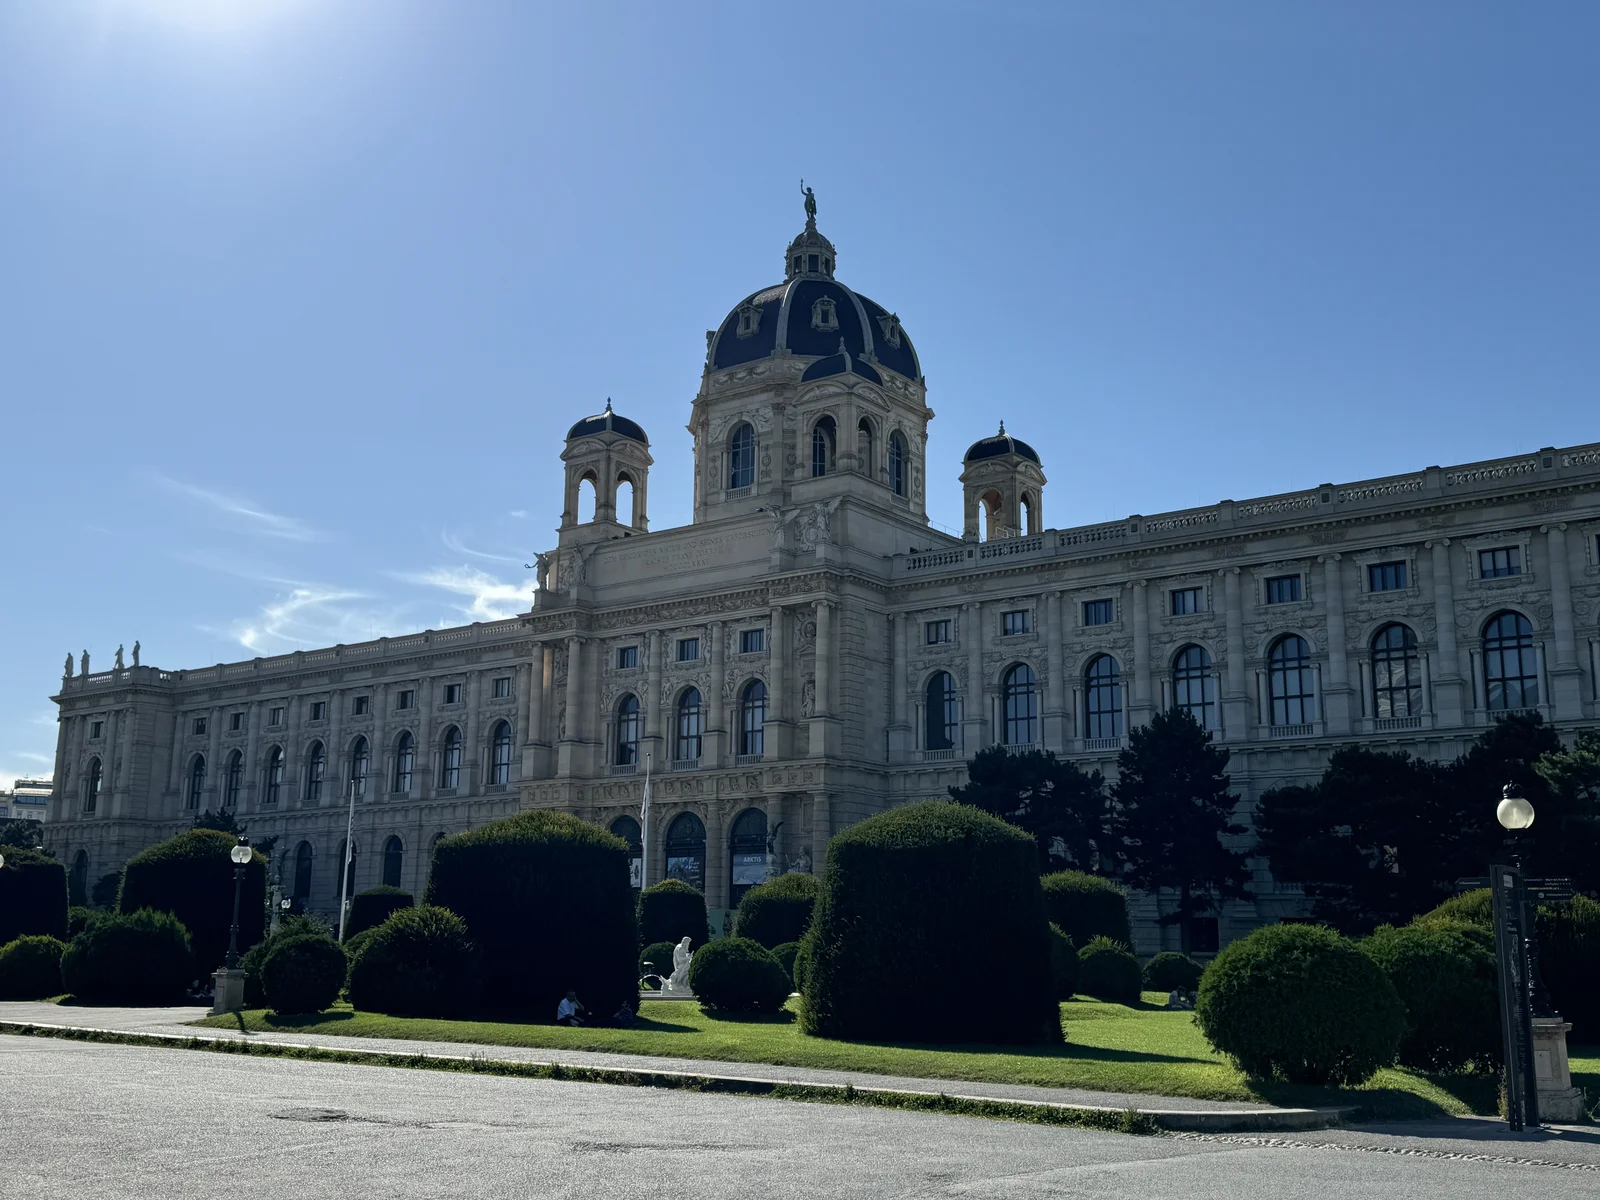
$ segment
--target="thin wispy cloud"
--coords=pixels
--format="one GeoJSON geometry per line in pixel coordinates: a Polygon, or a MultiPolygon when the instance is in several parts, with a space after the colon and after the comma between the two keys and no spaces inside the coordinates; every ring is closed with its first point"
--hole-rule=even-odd
{"type": "Polygon", "coordinates": [[[412,625],[401,609],[361,591],[318,585],[300,585],[276,597],[257,612],[222,627],[199,625],[200,630],[235,642],[255,656],[364,641],[408,631],[412,625]]]}
{"type": "Polygon", "coordinates": [[[473,621],[488,621],[508,619],[527,611],[531,606],[531,587],[524,583],[508,583],[471,565],[432,568],[424,572],[399,575],[405,582],[439,588],[467,599],[467,603],[457,608],[460,614],[473,621]]]}
{"type": "Polygon", "coordinates": [[[272,512],[246,499],[229,495],[153,472],[152,479],[169,490],[202,503],[216,512],[232,519],[246,530],[265,536],[299,542],[323,541],[327,535],[296,518],[272,512]]]}
{"type": "Polygon", "coordinates": [[[520,557],[477,550],[468,547],[448,531],[441,533],[441,540],[444,546],[453,552],[488,561],[520,566],[527,561],[527,554],[520,557]]]}
{"type": "Polygon", "coordinates": [[[526,510],[510,510],[507,515],[520,520],[527,519],[529,514],[526,510]]]}
{"type": "Polygon", "coordinates": [[[54,756],[35,752],[23,751],[13,752],[13,757],[15,757],[50,765],[54,763],[54,756]]]}

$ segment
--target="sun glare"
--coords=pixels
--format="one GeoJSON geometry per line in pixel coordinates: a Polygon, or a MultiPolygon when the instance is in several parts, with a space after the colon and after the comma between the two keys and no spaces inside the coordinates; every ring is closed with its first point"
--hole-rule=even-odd
{"type": "Polygon", "coordinates": [[[195,29],[231,29],[258,24],[307,6],[313,0],[110,0],[109,7],[120,16],[146,18],[195,29]]]}

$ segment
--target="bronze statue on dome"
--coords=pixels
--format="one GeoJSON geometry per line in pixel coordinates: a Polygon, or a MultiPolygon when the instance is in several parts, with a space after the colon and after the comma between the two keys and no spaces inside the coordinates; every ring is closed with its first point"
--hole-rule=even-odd
{"type": "Polygon", "coordinates": [[[817,213],[817,206],[813,190],[805,186],[802,177],[801,182],[802,191],[805,197],[804,204],[808,224],[814,224],[817,213]]]}

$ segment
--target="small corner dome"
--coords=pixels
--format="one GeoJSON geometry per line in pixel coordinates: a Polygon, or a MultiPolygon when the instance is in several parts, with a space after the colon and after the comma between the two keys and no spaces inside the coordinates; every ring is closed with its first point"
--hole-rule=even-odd
{"type": "Polygon", "coordinates": [[[648,446],[648,438],[644,430],[637,423],[614,412],[609,399],[603,413],[583,418],[572,426],[567,435],[568,441],[581,437],[609,432],[637,441],[648,446]]]}
{"type": "Polygon", "coordinates": [[[971,462],[1013,454],[1020,456],[1042,466],[1039,454],[1030,444],[1006,434],[1003,421],[996,435],[979,440],[970,447],[964,456],[963,462],[971,462]]]}

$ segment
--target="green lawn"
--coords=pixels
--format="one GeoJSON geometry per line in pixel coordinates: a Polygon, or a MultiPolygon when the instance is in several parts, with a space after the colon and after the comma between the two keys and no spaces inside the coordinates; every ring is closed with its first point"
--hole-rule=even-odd
{"type": "MultiPolygon", "coordinates": [[[[731,1018],[712,1016],[693,1002],[651,1001],[642,1006],[645,1019],[636,1029],[570,1029],[552,1025],[408,1019],[356,1012],[343,1007],[312,1017],[280,1018],[260,1010],[200,1020],[202,1026],[285,1032],[300,1031],[342,1035],[611,1052],[838,1069],[915,1077],[1072,1087],[1106,1091],[1299,1105],[1354,1104],[1371,1116],[1410,1117],[1494,1112],[1496,1086],[1483,1076],[1436,1077],[1398,1069],[1383,1070],[1367,1086],[1351,1090],[1251,1083],[1206,1045],[1188,1012],[1175,1012],[1148,1001],[1165,997],[1147,992],[1147,1002],[1133,1008],[1091,1000],[1063,1004],[1067,1045],[1032,1048],[983,1046],[937,1047],[839,1041],[803,1036],[791,1009],[775,1016],[731,1018]]],[[[1587,1069],[1600,1070],[1600,1062],[1585,1060],[1587,1069]]],[[[1600,1094],[1600,1076],[1590,1080],[1600,1094]]]]}

